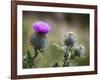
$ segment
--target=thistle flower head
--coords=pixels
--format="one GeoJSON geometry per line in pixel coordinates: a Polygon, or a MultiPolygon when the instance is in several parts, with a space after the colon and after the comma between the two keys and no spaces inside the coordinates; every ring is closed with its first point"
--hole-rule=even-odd
{"type": "Polygon", "coordinates": [[[47,36],[39,33],[33,33],[30,38],[30,42],[33,48],[37,50],[42,51],[46,44],[47,44],[47,40],[45,39],[46,37],[47,36]]]}
{"type": "Polygon", "coordinates": [[[82,53],[83,54],[85,52],[84,47],[81,45],[80,45],[76,47],[75,50],[75,55],[80,57],[82,53]]]}
{"type": "Polygon", "coordinates": [[[64,38],[64,45],[68,46],[69,47],[73,47],[76,41],[77,41],[77,37],[75,33],[71,32],[67,32],[69,33],[65,33],[64,38]]]}
{"type": "Polygon", "coordinates": [[[34,23],[33,22],[32,28],[36,31],[34,32],[40,33],[44,33],[45,34],[49,32],[50,31],[50,27],[46,22],[38,21],[34,23]]]}

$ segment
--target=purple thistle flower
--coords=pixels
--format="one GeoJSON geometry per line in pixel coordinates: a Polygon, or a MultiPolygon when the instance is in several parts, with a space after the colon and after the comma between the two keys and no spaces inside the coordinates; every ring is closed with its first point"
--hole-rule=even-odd
{"type": "Polygon", "coordinates": [[[40,33],[44,33],[45,34],[49,32],[50,31],[50,27],[47,23],[40,21],[36,21],[38,22],[33,23],[32,28],[36,31],[34,32],[40,33]]]}

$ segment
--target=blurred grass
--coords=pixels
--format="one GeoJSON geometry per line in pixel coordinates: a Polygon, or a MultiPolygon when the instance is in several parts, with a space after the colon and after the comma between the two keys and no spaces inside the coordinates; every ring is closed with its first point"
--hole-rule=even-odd
{"type": "MultiPolygon", "coordinates": [[[[51,32],[48,33],[47,37],[49,44],[47,45],[47,49],[43,54],[39,54],[39,56],[35,59],[34,66],[34,67],[38,68],[43,67],[49,67],[56,62],[60,62],[59,63],[61,66],[63,61],[63,56],[64,56],[63,52],[59,50],[53,45],[51,44],[56,43],[62,44],[62,38],[64,33],[69,31],[74,32],[77,34],[79,41],[79,43],[83,45],[85,48],[85,56],[86,57],[82,58],[77,57],[73,60],[77,62],[79,66],[82,66],[89,65],[89,26],[87,25],[83,26],[77,25],[79,26],[72,24],[74,25],[67,25],[67,23],[68,23],[66,19],[58,19],[60,17],[58,16],[54,17],[56,16],[55,15],[54,13],[38,12],[30,12],[24,11],[23,14],[23,57],[27,52],[28,49],[30,51],[32,55],[34,55],[34,51],[29,42],[30,35],[34,32],[32,29],[32,24],[37,21],[42,20],[48,22],[51,27],[51,32]],[[57,17],[58,17],[57,19],[56,17],[57,17]]],[[[62,18],[66,16],[66,15],[63,15],[61,16],[62,18]]],[[[67,17],[69,15],[71,14],[67,14],[67,17]]],[[[59,14],[61,14],[60,12],[59,14]]],[[[84,18],[83,16],[82,18],[84,18]]],[[[78,21],[80,21],[79,19],[78,21]]],[[[24,67],[25,69],[25,66],[24,67]]]]}

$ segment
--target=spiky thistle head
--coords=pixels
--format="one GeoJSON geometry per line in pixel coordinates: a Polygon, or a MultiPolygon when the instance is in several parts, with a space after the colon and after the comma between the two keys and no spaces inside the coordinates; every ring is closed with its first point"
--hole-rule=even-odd
{"type": "Polygon", "coordinates": [[[64,45],[66,45],[68,47],[72,47],[76,44],[74,43],[77,42],[77,38],[76,34],[72,32],[67,32],[69,33],[65,33],[63,41],[64,41],[64,45]]]}
{"type": "Polygon", "coordinates": [[[84,46],[83,45],[80,45],[76,46],[74,51],[75,55],[75,56],[79,56],[80,57],[85,51],[84,46]]]}
{"type": "Polygon", "coordinates": [[[47,43],[46,34],[50,31],[50,27],[47,23],[40,21],[36,21],[38,22],[33,23],[32,28],[35,32],[31,35],[30,42],[32,46],[35,50],[43,51],[43,49],[47,43]]]}
{"type": "Polygon", "coordinates": [[[31,35],[30,42],[33,48],[40,51],[44,48],[47,43],[47,40],[45,39],[46,37],[47,36],[39,33],[34,33],[31,35]]]}

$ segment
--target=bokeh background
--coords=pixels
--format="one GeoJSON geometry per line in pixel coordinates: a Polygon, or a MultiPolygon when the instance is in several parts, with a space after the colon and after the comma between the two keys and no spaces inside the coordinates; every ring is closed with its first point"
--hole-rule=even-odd
{"type": "MultiPolygon", "coordinates": [[[[71,66],[77,66],[75,65],[74,64],[74,62],[77,62],[78,64],[78,66],[84,66],[89,65],[89,53],[90,55],[89,50],[89,14],[70,13],[60,13],[56,12],[58,13],[48,12],[43,12],[27,11],[23,11],[23,32],[22,30],[23,34],[23,58],[24,56],[27,52],[28,49],[30,51],[32,55],[34,55],[34,51],[32,47],[29,42],[29,41],[31,34],[35,31],[32,28],[32,24],[37,21],[42,21],[46,22],[51,26],[51,30],[47,35],[48,42],[49,42],[47,46],[45,47],[47,47],[46,51],[42,54],[38,54],[40,55],[35,59],[34,65],[35,63],[34,67],[38,68],[42,68],[49,67],[56,62],[59,62],[59,65],[62,65],[63,61],[63,57],[64,55],[62,51],[58,50],[56,46],[52,45],[55,43],[60,44],[58,45],[62,45],[63,43],[63,35],[67,32],[74,32],[78,37],[78,42],[84,46],[85,50],[84,57],[75,57],[75,59],[73,61],[73,65],[71,66]]],[[[27,68],[26,65],[23,65],[23,68],[27,68]]]]}

